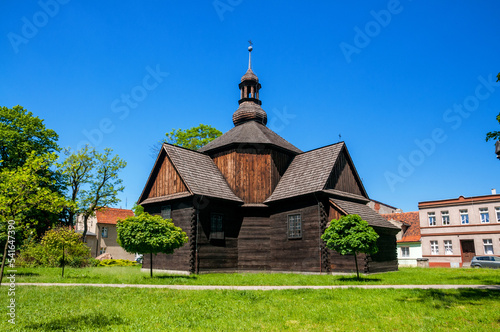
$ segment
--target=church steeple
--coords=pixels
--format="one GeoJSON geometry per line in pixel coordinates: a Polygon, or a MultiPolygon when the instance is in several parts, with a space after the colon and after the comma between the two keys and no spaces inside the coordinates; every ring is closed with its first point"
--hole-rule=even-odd
{"type": "Polygon", "coordinates": [[[233,115],[233,124],[236,126],[249,121],[255,121],[260,123],[266,125],[267,121],[267,114],[261,107],[261,102],[259,99],[259,92],[261,85],[258,78],[252,70],[251,61],[251,53],[253,49],[251,42],[248,48],[249,54],[249,62],[248,69],[241,79],[241,83],[239,84],[240,92],[239,108],[233,115]]]}

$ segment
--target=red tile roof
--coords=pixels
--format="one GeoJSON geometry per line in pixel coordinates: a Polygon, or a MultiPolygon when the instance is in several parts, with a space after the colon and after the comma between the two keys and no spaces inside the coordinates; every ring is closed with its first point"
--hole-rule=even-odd
{"type": "Polygon", "coordinates": [[[106,224],[116,224],[117,220],[120,219],[124,219],[128,217],[134,216],[134,214],[132,210],[125,209],[111,208],[105,208],[96,212],[97,223],[106,224]]]}
{"type": "Polygon", "coordinates": [[[420,227],[419,212],[407,212],[404,213],[381,214],[385,219],[398,221],[409,226],[407,230],[404,233],[401,240],[398,240],[398,242],[419,242],[421,237],[420,231],[420,227]]]}

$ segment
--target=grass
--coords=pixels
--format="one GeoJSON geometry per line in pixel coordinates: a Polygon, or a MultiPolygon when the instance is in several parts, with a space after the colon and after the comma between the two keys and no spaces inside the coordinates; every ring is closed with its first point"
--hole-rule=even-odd
{"type": "MultiPolygon", "coordinates": [[[[500,291],[466,289],[454,290],[381,289],[290,290],[276,291],[181,291],[161,289],[100,288],[88,287],[45,287],[19,286],[16,290],[16,325],[9,324],[3,313],[0,323],[0,331],[261,331],[447,331],[451,330],[466,331],[491,331],[500,329],[500,291]]],[[[3,286],[0,290],[1,308],[5,308],[7,289],[3,286]]]]}
{"type": "MultiPolygon", "coordinates": [[[[226,274],[205,274],[186,276],[178,276],[155,272],[153,278],[149,278],[149,272],[143,272],[137,267],[104,267],[82,268],[65,268],[65,278],[61,278],[61,268],[17,268],[16,283],[30,282],[51,283],[103,283],[126,284],[163,284],[168,285],[172,284],[187,285],[316,285],[387,284],[401,285],[410,284],[475,284],[500,285],[500,270],[487,269],[413,268],[400,268],[399,271],[362,276],[362,281],[357,281],[354,275],[319,275],[256,273],[226,274]]],[[[4,276],[3,282],[7,282],[4,276]]]]}

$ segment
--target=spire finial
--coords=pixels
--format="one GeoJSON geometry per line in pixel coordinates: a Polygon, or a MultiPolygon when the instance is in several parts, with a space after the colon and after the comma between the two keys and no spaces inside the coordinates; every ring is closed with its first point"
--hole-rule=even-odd
{"type": "Polygon", "coordinates": [[[248,69],[251,69],[251,53],[253,49],[253,45],[252,47],[253,44],[251,40],[247,41],[249,42],[249,48],[248,46],[249,56],[249,65],[248,69]]]}

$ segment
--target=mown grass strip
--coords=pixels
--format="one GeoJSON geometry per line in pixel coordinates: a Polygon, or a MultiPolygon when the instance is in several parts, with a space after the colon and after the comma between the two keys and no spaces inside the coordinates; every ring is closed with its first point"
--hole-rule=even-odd
{"type": "Polygon", "coordinates": [[[411,268],[402,268],[398,271],[368,275],[362,276],[362,281],[357,281],[354,275],[310,275],[286,273],[248,273],[226,274],[205,274],[186,276],[172,275],[156,272],[152,279],[147,272],[142,272],[139,267],[95,267],[91,268],[66,268],[64,278],[61,277],[60,268],[18,268],[15,279],[19,283],[25,282],[44,283],[102,283],[125,284],[206,285],[347,285],[367,284],[371,285],[384,284],[388,285],[429,284],[473,284],[500,285],[500,270],[487,269],[411,268]]]}
{"type": "MultiPolygon", "coordinates": [[[[500,330],[500,291],[466,289],[454,290],[383,290],[363,289],[256,291],[182,291],[158,289],[129,289],[81,287],[38,287],[26,286],[16,289],[17,317],[16,326],[11,326],[3,317],[0,326],[1,331],[174,331],[285,331],[447,331],[451,330],[472,331],[500,330]]],[[[0,290],[0,299],[6,299],[6,288],[0,290]]]]}

